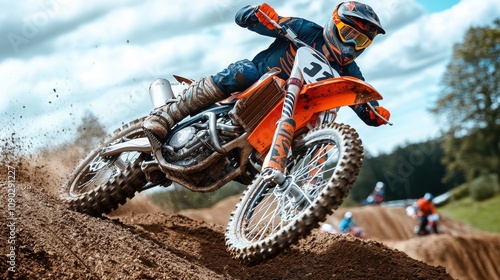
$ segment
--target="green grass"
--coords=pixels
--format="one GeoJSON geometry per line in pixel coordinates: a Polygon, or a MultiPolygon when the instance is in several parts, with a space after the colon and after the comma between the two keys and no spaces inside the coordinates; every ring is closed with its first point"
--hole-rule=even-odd
{"type": "Polygon", "coordinates": [[[472,200],[469,196],[449,203],[437,209],[441,213],[449,217],[469,225],[476,229],[483,231],[500,233],[500,194],[493,197],[479,202],[472,200]]]}

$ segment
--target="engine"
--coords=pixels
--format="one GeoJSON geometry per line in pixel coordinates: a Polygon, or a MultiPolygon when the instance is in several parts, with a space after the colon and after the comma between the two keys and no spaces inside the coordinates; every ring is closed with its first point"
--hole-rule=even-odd
{"type": "Polygon", "coordinates": [[[209,133],[207,129],[198,129],[192,126],[184,128],[174,134],[168,143],[172,147],[174,152],[169,154],[166,158],[171,163],[183,166],[189,166],[201,161],[214,151],[211,146],[207,145],[209,138],[209,133]]]}
{"type": "Polygon", "coordinates": [[[244,133],[243,127],[234,124],[226,113],[205,113],[203,116],[197,116],[198,120],[184,126],[174,131],[172,136],[167,142],[165,146],[168,152],[164,154],[166,160],[170,163],[186,167],[194,165],[201,162],[220,149],[220,146],[229,142],[244,133]],[[211,118],[215,119],[211,124],[211,118]]]}
{"type": "Polygon", "coordinates": [[[179,183],[190,190],[203,192],[212,191],[219,188],[233,179],[246,175],[246,162],[253,149],[243,136],[245,132],[242,126],[236,124],[229,118],[228,112],[233,106],[221,106],[212,110],[205,111],[178,124],[171,132],[163,146],[163,156],[166,162],[163,166],[163,170],[166,176],[172,181],[179,183]]]}

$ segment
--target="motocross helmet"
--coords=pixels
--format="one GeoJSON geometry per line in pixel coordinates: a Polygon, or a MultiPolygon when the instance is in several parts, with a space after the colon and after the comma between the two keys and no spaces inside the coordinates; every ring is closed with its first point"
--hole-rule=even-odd
{"type": "Polygon", "coordinates": [[[329,233],[335,233],[335,231],[332,225],[325,223],[321,225],[320,229],[322,232],[329,233]]]}
{"type": "Polygon", "coordinates": [[[423,198],[425,199],[423,200],[432,201],[434,197],[433,196],[431,193],[425,193],[423,198]]]}
{"type": "Polygon", "coordinates": [[[348,219],[352,218],[353,214],[352,216],[352,212],[347,212],[344,214],[344,218],[347,219],[348,219]]]}
{"type": "Polygon", "coordinates": [[[385,35],[385,31],[382,27],[377,15],[371,7],[365,4],[354,1],[341,2],[335,9],[331,17],[324,28],[323,33],[326,47],[333,58],[342,66],[348,65],[364,51],[371,43],[376,35],[380,33],[385,35]]]}

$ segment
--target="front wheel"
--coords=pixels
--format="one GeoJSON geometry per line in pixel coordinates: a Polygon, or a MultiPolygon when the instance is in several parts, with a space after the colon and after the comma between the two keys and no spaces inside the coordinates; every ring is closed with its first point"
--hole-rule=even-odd
{"type": "MultiPolygon", "coordinates": [[[[124,204],[128,198],[132,198],[147,182],[145,175],[142,171],[140,165],[142,161],[146,158],[146,155],[138,152],[125,152],[118,155],[107,157],[100,157],[99,152],[100,148],[98,148],[93,151],[82,161],[78,165],[70,176],[68,180],[60,189],[60,198],[73,210],[95,216],[108,213],[117,208],[120,204],[124,204]]],[[[141,127],[142,120],[138,119],[130,123],[115,131],[113,135],[101,143],[100,147],[130,139],[146,137],[141,127]]]]}
{"type": "Polygon", "coordinates": [[[226,232],[226,244],[232,256],[246,264],[255,264],[274,256],[307,235],[330,215],[340,206],[352,187],[361,167],[363,155],[363,148],[357,132],[346,124],[327,124],[310,131],[304,136],[295,141],[292,148],[292,155],[289,159],[286,171],[286,181],[280,186],[265,180],[260,173],[253,182],[243,194],[240,201],[231,215],[226,232]]]}

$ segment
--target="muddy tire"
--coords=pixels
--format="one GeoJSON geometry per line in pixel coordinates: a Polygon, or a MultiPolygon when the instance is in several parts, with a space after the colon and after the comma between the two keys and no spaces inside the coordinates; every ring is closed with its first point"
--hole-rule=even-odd
{"type": "Polygon", "coordinates": [[[119,155],[105,158],[99,156],[99,148],[119,140],[125,137],[131,139],[145,136],[141,127],[142,119],[137,119],[117,130],[110,136],[99,144],[97,149],[88,154],[87,157],[80,162],[68,179],[60,188],[60,198],[73,210],[94,216],[98,216],[109,213],[113,210],[124,204],[130,198],[134,197],[135,193],[140,191],[147,182],[145,175],[141,170],[140,164],[148,155],[137,152],[129,153],[125,152],[119,155]]]}
{"type": "Polygon", "coordinates": [[[226,233],[226,244],[231,255],[242,262],[248,264],[256,264],[274,256],[306,236],[340,206],[354,184],[362,164],[363,154],[362,144],[356,131],[347,125],[343,124],[327,124],[312,130],[294,142],[292,149],[292,156],[288,161],[286,186],[279,186],[266,181],[260,173],[253,182],[243,194],[235,209],[231,214],[226,233]]]}

